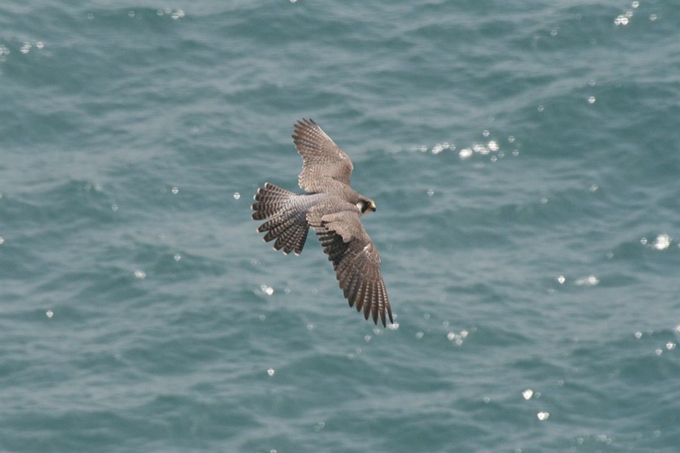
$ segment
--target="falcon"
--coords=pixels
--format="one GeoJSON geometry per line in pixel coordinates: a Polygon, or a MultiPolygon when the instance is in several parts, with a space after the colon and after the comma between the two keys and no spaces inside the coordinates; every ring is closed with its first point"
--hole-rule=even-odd
{"type": "Polygon", "coordinates": [[[353,165],[350,159],[312,119],[302,119],[294,125],[293,142],[303,161],[303,167],[298,180],[299,185],[306,193],[297,194],[268,183],[257,190],[252,207],[254,220],[268,220],[257,228],[257,233],[266,233],[263,238],[265,242],[274,241],[274,250],[282,250],[287,256],[291,251],[298,255],[302,252],[310,227],[314,230],[335,270],[339,285],[350,306],[362,311],[366,320],[370,316],[376,325],[379,319],[386,327],[386,316],[392,324],[393,318],[384,282],[379,268],[381,261],[378,251],[363,227],[360,219],[365,214],[376,211],[376,205],[374,201],[358,193],[349,186],[353,165]]]}

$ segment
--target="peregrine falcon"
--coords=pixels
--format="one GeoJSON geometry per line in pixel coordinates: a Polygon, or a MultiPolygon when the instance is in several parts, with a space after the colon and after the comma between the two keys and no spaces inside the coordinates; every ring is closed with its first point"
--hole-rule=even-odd
{"type": "Polygon", "coordinates": [[[392,324],[393,318],[385,286],[379,267],[381,260],[377,250],[362,225],[360,219],[362,215],[377,210],[374,201],[358,193],[350,187],[350,179],[353,166],[349,158],[313,120],[302,119],[294,125],[293,141],[303,161],[303,167],[298,182],[305,193],[297,194],[268,183],[258,189],[252,209],[254,220],[269,219],[256,230],[260,233],[266,232],[264,242],[275,240],[274,249],[299,255],[303,249],[310,227],[314,229],[329,259],[332,263],[345,298],[367,319],[371,316],[376,325],[379,318],[386,327],[386,314],[392,324]]]}

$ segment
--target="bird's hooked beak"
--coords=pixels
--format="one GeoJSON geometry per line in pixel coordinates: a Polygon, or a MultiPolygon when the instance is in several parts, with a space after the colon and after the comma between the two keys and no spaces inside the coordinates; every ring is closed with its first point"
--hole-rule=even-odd
{"type": "Polygon", "coordinates": [[[368,209],[369,209],[373,212],[375,212],[377,208],[376,204],[374,202],[370,202],[368,205],[368,209]]]}

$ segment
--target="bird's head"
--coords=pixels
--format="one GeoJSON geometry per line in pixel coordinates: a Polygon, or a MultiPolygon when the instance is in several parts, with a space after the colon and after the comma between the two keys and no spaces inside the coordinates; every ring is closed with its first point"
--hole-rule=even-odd
{"type": "Polygon", "coordinates": [[[363,197],[362,196],[357,204],[357,206],[361,213],[361,215],[364,215],[376,211],[376,205],[374,201],[370,199],[363,197]]]}

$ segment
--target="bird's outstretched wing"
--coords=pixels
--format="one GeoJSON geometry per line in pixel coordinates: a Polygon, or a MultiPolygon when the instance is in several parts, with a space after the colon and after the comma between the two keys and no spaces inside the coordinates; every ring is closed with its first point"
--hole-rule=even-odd
{"type": "Polygon", "coordinates": [[[316,216],[312,215],[308,216],[309,223],[315,230],[327,255],[333,264],[339,284],[350,306],[356,306],[357,311],[364,313],[364,317],[368,320],[369,314],[377,325],[379,316],[383,326],[386,326],[386,314],[392,324],[393,319],[386,289],[379,267],[381,259],[373,243],[360,222],[359,214],[351,211],[343,211],[330,214],[316,216]]]}
{"type": "Polygon", "coordinates": [[[353,166],[349,158],[313,120],[302,119],[295,124],[294,128],[293,141],[303,160],[303,169],[299,176],[299,186],[307,192],[323,192],[327,185],[324,180],[329,178],[349,185],[353,166]]]}

